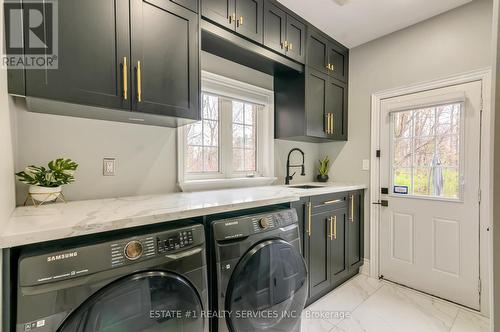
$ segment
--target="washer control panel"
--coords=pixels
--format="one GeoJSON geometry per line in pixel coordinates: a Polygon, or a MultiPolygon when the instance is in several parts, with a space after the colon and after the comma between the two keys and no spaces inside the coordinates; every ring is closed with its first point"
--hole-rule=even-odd
{"type": "Polygon", "coordinates": [[[158,236],[156,240],[159,253],[164,253],[180,249],[193,244],[193,230],[182,230],[177,233],[173,234],[168,234],[164,236],[158,236]]]}
{"type": "Polygon", "coordinates": [[[127,263],[127,262],[136,261],[153,257],[156,253],[155,243],[153,235],[148,237],[140,238],[112,243],[110,244],[111,254],[111,266],[114,267],[121,266],[127,263]]]}
{"type": "Polygon", "coordinates": [[[254,234],[268,231],[287,226],[298,222],[298,218],[295,209],[287,209],[263,214],[257,214],[215,221],[213,224],[214,235],[217,240],[227,240],[239,238],[254,234]]]}

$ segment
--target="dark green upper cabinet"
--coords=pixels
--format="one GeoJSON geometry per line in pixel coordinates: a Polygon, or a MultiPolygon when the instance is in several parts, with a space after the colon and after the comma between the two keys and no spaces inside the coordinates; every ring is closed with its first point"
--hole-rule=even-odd
{"type": "Polygon", "coordinates": [[[300,21],[296,19],[290,15],[287,15],[286,32],[286,38],[287,44],[286,51],[286,55],[291,58],[301,63],[305,63],[306,45],[306,25],[300,21]]]}
{"type": "Polygon", "coordinates": [[[273,50],[280,53],[285,54],[286,26],[286,13],[281,9],[277,6],[266,0],[264,11],[264,45],[273,50]]]}
{"type": "Polygon", "coordinates": [[[195,119],[199,118],[199,44],[197,36],[199,27],[197,14],[175,4],[168,0],[131,0],[131,7],[132,11],[131,22],[132,67],[133,71],[132,90],[133,110],[153,114],[195,119]]]}
{"type": "Polygon", "coordinates": [[[283,54],[299,62],[304,63],[306,50],[305,46],[306,36],[306,25],[295,18],[276,5],[269,1],[266,1],[264,8],[264,45],[269,48],[275,51],[283,54]]]}
{"type": "Polygon", "coordinates": [[[328,75],[316,70],[307,68],[306,71],[306,103],[305,112],[307,136],[319,138],[328,138],[327,115],[329,111],[328,104],[329,100],[327,100],[330,88],[328,75]]]}
{"type": "Polygon", "coordinates": [[[305,85],[306,93],[306,103],[305,111],[306,127],[306,136],[313,138],[335,140],[347,140],[347,87],[345,83],[332,78],[326,73],[310,68],[306,68],[306,81],[305,85]]]}
{"type": "Polygon", "coordinates": [[[235,0],[202,0],[201,4],[202,12],[202,16],[220,25],[229,29],[235,29],[236,24],[235,19],[236,19],[235,8],[235,0]]]}
{"type": "MultiPolygon", "coordinates": [[[[326,102],[326,113],[325,121],[330,121],[330,126],[329,130],[326,130],[328,137],[335,140],[347,140],[347,128],[348,124],[347,109],[348,98],[347,91],[347,87],[346,83],[330,78],[326,102]],[[328,120],[328,113],[330,117],[328,120]]],[[[328,129],[327,125],[323,126],[328,129]]]]}
{"type": "Polygon", "coordinates": [[[58,56],[58,69],[38,70],[26,70],[26,96],[42,98],[101,107],[125,109],[130,109],[130,90],[128,85],[129,71],[129,66],[123,67],[124,62],[130,62],[129,11],[128,2],[124,1],[117,2],[113,0],[65,0],[58,2],[59,23],[58,28],[59,45],[58,56]]]}
{"type": "Polygon", "coordinates": [[[315,28],[310,28],[308,34],[307,66],[328,74],[332,77],[343,82],[347,82],[348,74],[348,49],[327,36],[315,28]]]}
{"type": "Polygon", "coordinates": [[[263,0],[236,0],[236,32],[250,39],[259,43],[263,43],[263,0]]]}
{"type": "Polygon", "coordinates": [[[346,82],[348,73],[348,52],[346,48],[340,45],[335,42],[330,42],[328,50],[328,60],[330,67],[329,71],[329,75],[341,81],[346,82]]]}
{"type": "Polygon", "coordinates": [[[324,73],[328,73],[328,51],[329,47],[328,44],[328,40],[321,34],[316,30],[310,28],[308,33],[307,62],[306,62],[309,67],[324,73]]]}
{"type": "Polygon", "coordinates": [[[264,0],[202,0],[202,15],[209,20],[214,22],[228,29],[230,29],[247,38],[259,43],[263,43],[263,14],[264,0]]]}

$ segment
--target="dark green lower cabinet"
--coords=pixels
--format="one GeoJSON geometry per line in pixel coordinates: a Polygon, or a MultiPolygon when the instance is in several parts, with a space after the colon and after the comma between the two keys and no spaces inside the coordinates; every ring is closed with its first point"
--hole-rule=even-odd
{"type": "Polygon", "coordinates": [[[293,203],[292,207],[296,209],[299,217],[299,223],[303,236],[303,254],[308,267],[309,289],[308,304],[311,304],[344,282],[358,273],[363,261],[363,206],[362,202],[363,190],[348,193],[347,206],[334,207],[325,211],[325,206],[315,208],[314,203],[322,200],[318,196],[303,198],[299,202],[293,203]]]}

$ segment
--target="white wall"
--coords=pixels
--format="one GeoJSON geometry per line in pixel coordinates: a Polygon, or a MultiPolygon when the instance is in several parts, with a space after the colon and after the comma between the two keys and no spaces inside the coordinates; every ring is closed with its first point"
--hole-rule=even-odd
{"type": "MultiPolygon", "coordinates": [[[[490,66],[491,62],[490,52],[492,5],[492,0],[476,0],[476,1],[413,26],[352,49],[350,53],[349,108],[349,141],[345,143],[330,143],[321,145],[321,154],[331,154],[335,160],[331,171],[334,181],[353,181],[369,184],[369,171],[362,171],[362,159],[370,159],[370,129],[371,95],[382,90],[400,87],[413,83],[423,82],[490,66]]],[[[369,205],[367,193],[365,197],[365,256],[369,257],[369,205]]]]}
{"type": "MultiPolygon", "coordinates": [[[[66,157],[76,160],[80,165],[76,175],[77,181],[64,189],[67,199],[76,200],[146,194],[164,193],[177,191],[176,129],[69,117],[27,112],[24,99],[16,98],[14,107],[17,120],[16,141],[16,169],[21,170],[28,164],[45,164],[56,157],[66,157]],[[117,171],[114,177],[102,177],[102,159],[106,157],[117,158],[117,171]]],[[[272,90],[273,86],[273,77],[204,52],[202,56],[202,69],[272,90]]],[[[293,147],[300,147],[306,152],[307,164],[306,177],[297,176],[295,182],[312,181],[314,163],[319,157],[319,147],[314,144],[275,141],[276,175],[280,181],[284,181],[286,153],[293,147]]],[[[17,203],[21,205],[26,196],[27,186],[17,182],[17,203]]]]}

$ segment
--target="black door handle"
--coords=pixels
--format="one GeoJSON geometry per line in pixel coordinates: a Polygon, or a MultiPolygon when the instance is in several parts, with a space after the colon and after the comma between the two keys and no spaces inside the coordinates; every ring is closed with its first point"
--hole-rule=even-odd
{"type": "Polygon", "coordinates": [[[388,201],[389,200],[382,200],[379,202],[375,202],[371,204],[378,205],[380,205],[384,207],[385,207],[389,206],[388,201]]]}

